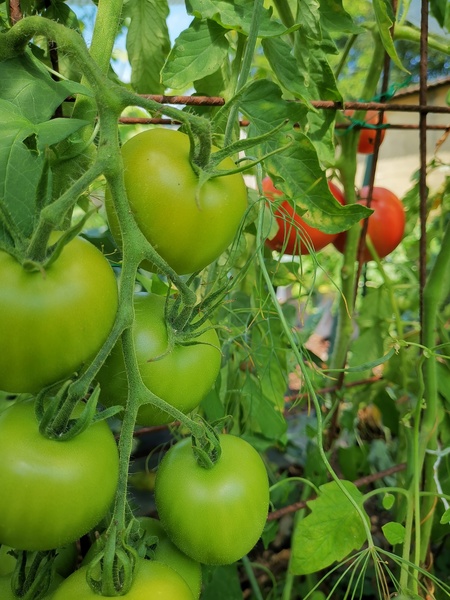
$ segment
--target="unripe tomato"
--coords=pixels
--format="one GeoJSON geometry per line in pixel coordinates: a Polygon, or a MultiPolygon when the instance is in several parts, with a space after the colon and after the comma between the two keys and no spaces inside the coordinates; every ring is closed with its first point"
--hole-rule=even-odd
{"type": "MultiPolygon", "coordinates": [[[[391,253],[400,243],[403,237],[405,226],[405,212],[403,204],[400,200],[394,193],[387,189],[382,187],[374,187],[370,207],[374,212],[368,219],[368,223],[367,234],[370,238],[379,257],[382,258],[391,253]]],[[[346,232],[341,232],[333,243],[340,252],[345,252],[346,232]]],[[[366,205],[369,191],[369,187],[365,186],[360,190],[358,203],[366,205]]],[[[373,258],[368,247],[366,245],[363,255],[363,261],[366,262],[373,258]]]]}
{"type": "Polygon", "coordinates": [[[231,435],[219,435],[222,452],[216,463],[210,468],[205,468],[198,463],[194,454],[190,438],[186,438],[173,446],[167,453],[158,467],[155,486],[155,497],[158,513],[164,528],[171,540],[187,555],[200,563],[215,565],[232,563],[240,559],[252,549],[260,537],[267,519],[269,500],[269,484],[265,465],[258,453],[250,444],[241,438],[231,435]]]}
{"type": "MultiPolygon", "coordinates": [[[[358,143],[357,151],[361,154],[373,154],[377,130],[376,128],[379,123],[379,111],[368,110],[363,120],[372,127],[368,128],[361,128],[358,143]]],[[[380,146],[384,139],[386,131],[385,128],[381,128],[381,132],[379,140],[380,146]]],[[[345,116],[352,117],[355,111],[351,110],[347,110],[343,112],[345,116]]],[[[383,113],[382,124],[387,124],[387,117],[385,113],[383,113]]]]}
{"type": "MultiPolygon", "coordinates": [[[[119,461],[117,446],[113,435],[106,421],[97,421],[72,439],[61,441],[49,439],[40,434],[33,399],[19,400],[0,414],[0,479],[1,483],[0,506],[0,543],[20,550],[49,550],[68,545],[87,533],[103,519],[113,502],[118,481],[119,461]]],[[[78,404],[74,414],[78,414],[82,407],[78,404]]]]}
{"type": "MultiPolygon", "coordinates": [[[[122,147],[125,186],[130,207],[139,228],[160,255],[179,274],[193,273],[202,269],[218,258],[232,242],[247,206],[247,190],[242,175],[238,173],[210,179],[199,186],[199,177],[192,168],[189,157],[190,151],[189,137],[183,132],[161,128],[154,128],[141,133],[128,140],[122,147]]],[[[108,189],[106,195],[106,208],[112,233],[116,241],[120,243],[120,229],[108,189]]],[[[218,165],[218,170],[231,170],[237,167],[229,156],[218,165]]]]}
{"type": "MultiPolygon", "coordinates": [[[[134,296],[135,317],[132,329],[139,369],[143,382],[151,392],[186,414],[196,408],[212,387],[219,373],[221,362],[220,343],[216,332],[207,320],[200,328],[205,330],[188,345],[176,344],[169,349],[168,324],[165,319],[165,298],[154,294],[139,293],[134,296]]],[[[101,387],[100,402],[106,406],[126,405],[128,386],[122,350],[122,344],[119,340],[96,377],[101,387]]],[[[147,403],[139,408],[137,424],[148,426],[170,423],[173,419],[168,413],[147,403]]]]}
{"type": "MultiPolygon", "coordinates": [[[[266,240],[267,246],[272,249],[288,255],[309,254],[311,247],[316,251],[319,251],[335,239],[338,234],[328,234],[310,226],[296,213],[294,207],[286,200],[279,205],[274,212],[278,226],[278,230],[274,237],[266,240]]],[[[265,196],[272,202],[276,196],[282,196],[284,193],[277,189],[270,178],[267,177],[263,179],[262,185],[265,196]]],[[[333,195],[340,204],[344,204],[344,196],[338,187],[333,182],[328,182],[329,188],[333,195]]]]}
{"type": "Polygon", "coordinates": [[[44,387],[69,377],[75,372],[91,361],[106,340],[114,323],[118,304],[117,284],[113,270],[104,256],[94,245],[81,238],[75,238],[64,247],[59,257],[43,272],[26,270],[12,256],[0,250],[0,389],[11,393],[39,392],[44,387]]]}
{"type": "MultiPolygon", "coordinates": [[[[125,600],[142,600],[146,599],[159,600],[195,600],[189,587],[182,577],[171,568],[165,564],[154,561],[137,558],[132,586],[126,594],[119,596],[125,600]]],[[[97,600],[102,597],[93,592],[87,582],[86,575],[88,567],[84,565],[63,581],[53,594],[52,600],[97,600]]]]}

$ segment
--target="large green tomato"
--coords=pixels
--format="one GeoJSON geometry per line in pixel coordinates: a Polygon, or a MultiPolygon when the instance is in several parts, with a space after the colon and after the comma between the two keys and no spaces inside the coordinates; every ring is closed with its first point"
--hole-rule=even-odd
{"type": "Polygon", "coordinates": [[[105,516],[114,499],[118,478],[118,449],[113,435],[105,421],[96,422],[76,437],[67,441],[50,440],[39,433],[37,421],[35,417],[33,400],[17,401],[11,407],[0,414],[0,543],[17,549],[28,550],[47,550],[64,546],[76,540],[89,531],[105,516]]]}
{"type": "MultiPolygon", "coordinates": [[[[220,346],[216,330],[209,329],[193,340],[195,345],[176,345],[168,352],[168,339],[167,324],[164,317],[165,298],[154,294],[141,293],[134,296],[135,318],[132,328],[139,368],[144,384],[155,394],[184,413],[190,412],[198,405],[214,384],[220,369],[221,359],[220,346]]],[[[106,406],[125,405],[127,397],[127,382],[122,350],[122,345],[119,341],[104,364],[97,377],[101,387],[100,401],[106,406]]],[[[137,420],[137,424],[149,426],[168,423],[174,420],[167,412],[157,409],[150,405],[145,405],[140,408],[137,420]]],[[[207,320],[201,327],[205,329],[211,326],[207,320]]]]}
{"type": "Polygon", "coordinates": [[[46,386],[69,377],[92,359],[106,339],[113,325],[118,305],[117,285],[113,270],[101,252],[86,240],[77,237],[65,246],[61,254],[45,272],[25,270],[14,258],[0,250],[0,390],[17,393],[22,392],[36,393],[46,386]]]}
{"type": "Polygon", "coordinates": [[[222,454],[212,468],[207,469],[199,465],[192,450],[190,438],[186,438],[172,447],[164,457],[158,468],[155,486],[155,497],[158,513],[164,528],[171,539],[184,553],[201,563],[210,564],[230,564],[240,559],[252,549],[261,535],[267,518],[269,501],[269,485],[265,465],[256,450],[246,440],[230,435],[219,435],[222,454]]]}
{"type": "MultiPolygon", "coordinates": [[[[134,136],[123,145],[122,150],[125,183],[129,204],[140,230],[169,265],[179,274],[191,273],[202,269],[215,260],[232,242],[247,206],[247,189],[240,173],[211,179],[199,187],[199,178],[192,168],[189,159],[190,146],[189,137],[183,132],[161,128],[154,128],[134,136]]],[[[120,242],[120,230],[108,190],[106,196],[106,208],[111,229],[116,241],[120,242]]],[[[217,167],[223,170],[235,169],[235,164],[231,158],[227,158],[217,167]]]]}
{"type": "MultiPolygon", "coordinates": [[[[182,577],[171,568],[165,564],[144,559],[138,559],[136,565],[132,587],[128,592],[120,597],[126,600],[143,600],[147,599],[156,600],[195,600],[189,587],[182,577]]],[[[72,574],[60,585],[52,596],[52,600],[99,600],[100,596],[93,592],[86,581],[87,566],[83,566],[72,574]]]]}

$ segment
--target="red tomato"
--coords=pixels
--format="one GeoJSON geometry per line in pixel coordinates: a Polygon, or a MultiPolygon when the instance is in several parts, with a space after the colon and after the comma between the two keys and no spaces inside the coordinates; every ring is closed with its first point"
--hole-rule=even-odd
{"type": "MultiPolygon", "coordinates": [[[[309,254],[311,246],[315,251],[319,251],[335,239],[338,234],[329,234],[307,225],[295,211],[294,207],[287,200],[282,202],[276,209],[274,213],[278,226],[278,230],[275,236],[271,239],[267,239],[266,243],[268,247],[288,255],[309,254]]],[[[267,177],[263,179],[262,185],[265,196],[272,202],[276,196],[282,196],[284,193],[277,189],[270,178],[267,177]]],[[[345,203],[343,194],[339,188],[331,182],[327,182],[333,195],[341,204],[345,203]]]]}
{"type": "MultiPolygon", "coordinates": [[[[379,111],[367,111],[364,120],[367,123],[373,127],[367,128],[361,128],[358,143],[358,153],[363,154],[373,154],[377,129],[375,128],[379,122],[379,111]]],[[[381,144],[385,136],[386,131],[383,127],[381,131],[380,139],[379,143],[381,144]]],[[[352,117],[355,112],[352,110],[348,110],[343,112],[345,116],[352,117]]],[[[382,124],[387,123],[387,118],[385,113],[383,113],[382,124]]]]}
{"type": "MultiPolygon", "coordinates": [[[[405,222],[405,211],[402,203],[396,195],[386,188],[380,187],[374,187],[370,206],[375,212],[368,218],[368,225],[367,234],[370,238],[379,257],[382,258],[391,253],[400,243],[404,234],[405,222]]],[[[333,242],[335,246],[340,252],[345,252],[346,232],[341,232],[333,242]]],[[[369,191],[369,186],[364,186],[359,193],[359,203],[366,205],[369,191]]],[[[363,256],[363,261],[366,262],[372,259],[372,255],[366,246],[363,256]]]]}

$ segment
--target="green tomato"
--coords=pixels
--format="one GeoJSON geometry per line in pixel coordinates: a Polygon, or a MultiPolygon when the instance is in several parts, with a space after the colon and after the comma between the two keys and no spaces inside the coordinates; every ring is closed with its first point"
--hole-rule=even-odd
{"type": "MultiPolygon", "coordinates": [[[[147,598],[154,600],[195,600],[188,585],[181,576],[168,566],[161,563],[140,558],[136,563],[133,583],[130,590],[119,598],[127,600],[143,600],[147,598]]],[[[52,596],[52,600],[99,600],[100,596],[93,592],[86,581],[87,566],[83,566],[72,574],[60,585],[52,596]]]]}
{"type": "Polygon", "coordinates": [[[240,559],[252,549],[261,535],[267,518],[269,499],[269,485],[265,465],[256,450],[243,439],[230,435],[219,435],[222,454],[213,467],[208,469],[199,465],[192,450],[191,440],[187,438],[176,444],[165,455],[158,468],[155,485],[155,500],[161,522],[169,537],[185,554],[202,563],[215,565],[232,563],[240,559]]]}
{"type": "MultiPolygon", "coordinates": [[[[239,173],[210,179],[199,187],[199,177],[192,168],[189,158],[190,148],[189,136],[179,131],[159,128],[154,128],[134,136],[122,146],[125,186],[130,207],[139,228],[160,255],[179,274],[191,273],[202,269],[219,257],[232,242],[247,206],[247,192],[243,177],[239,173]]],[[[120,244],[120,230],[110,195],[107,189],[105,204],[112,234],[120,244]]],[[[217,167],[222,170],[233,170],[236,166],[231,158],[227,158],[217,167]]]]}
{"type": "Polygon", "coordinates": [[[147,535],[158,537],[158,542],[155,551],[154,560],[167,565],[176,571],[188,584],[195,599],[200,597],[202,578],[201,564],[186,555],[175,546],[168,537],[160,521],[149,517],[141,517],[139,520],[147,535]]]}
{"type": "Polygon", "coordinates": [[[44,387],[69,377],[92,359],[105,341],[114,323],[118,302],[117,284],[114,273],[106,259],[96,247],[81,238],[76,238],[65,246],[61,254],[45,273],[25,270],[14,258],[5,252],[0,251],[0,377],[0,389],[9,392],[38,392],[44,387]]]}
{"type": "MultiPolygon", "coordinates": [[[[164,314],[165,298],[154,294],[137,294],[134,301],[135,319],[132,328],[139,368],[144,384],[155,394],[184,413],[190,412],[198,405],[214,384],[220,369],[221,359],[220,345],[216,331],[212,328],[204,332],[193,341],[198,342],[192,345],[175,345],[168,353],[168,332],[164,314]]],[[[101,386],[100,402],[106,406],[125,405],[127,397],[127,381],[122,350],[122,345],[119,340],[96,378],[101,386]]],[[[143,405],[139,410],[137,424],[148,426],[169,423],[174,419],[166,412],[149,405],[143,405]]],[[[212,327],[207,320],[201,328],[212,327]]]]}
{"type": "Polygon", "coordinates": [[[18,549],[34,551],[58,548],[69,544],[88,532],[105,516],[114,499],[118,478],[118,449],[113,435],[105,421],[98,421],[72,439],[65,441],[50,440],[39,433],[38,424],[35,416],[33,400],[17,401],[11,407],[0,414],[0,479],[2,487],[0,497],[0,543],[18,549]]]}

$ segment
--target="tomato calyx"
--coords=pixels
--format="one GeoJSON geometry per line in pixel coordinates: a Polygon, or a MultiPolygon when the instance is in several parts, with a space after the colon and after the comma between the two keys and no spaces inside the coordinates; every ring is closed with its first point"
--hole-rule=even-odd
{"type": "Polygon", "coordinates": [[[133,574],[139,554],[130,542],[136,529],[135,524],[136,520],[133,518],[125,530],[119,531],[114,519],[111,521],[111,525],[99,541],[100,548],[88,565],[87,576],[87,581],[94,593],[104,596],[112,597],[124,595],[129,591],[133,582],[133,574]]]}
{"type": "Polygon", "coordinates": [[[218,434],[215,427],[198,415],[194,418],[202,424],[202,435],[200,436],[192,435],[192,449],[196,460],[200,467],[207,469],[211,469],[219,460],[221,456],[221,448],[218,434]]]}
{"type": "Polygon", "coordinates": [[[14,595],[23,600],[38,600],[46,594],[50,586],[52,575],[53,562],[56,556],[56,550],[42,551],[34,553],[30,553],[26,551],[15,551],[17,558],[16,565],[11,578],[11,584],[14,595]],[[32,557],[30,562],[28,557],[32,557]]]}
{"type": "Polygon", "coordinates": [[[67,380],[58,391],[54,397],[50,396],[47,387],[36,396],[35,405],[35,411],[36,417],[39,423],[39,431],[45,438],[61,441],[67,441],[80,434],[95,422],[116,415],[121,409],[121,407],[111,407],[99,413],[97,411],[97,406],[100,393],[100,385],[96,386],[86,402],[80,415],[72,419],[72,413],[77,401],[70,397],[69,390],[73,380],[67,380]]]}

